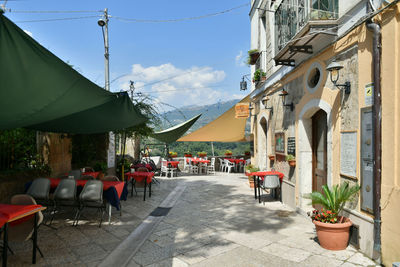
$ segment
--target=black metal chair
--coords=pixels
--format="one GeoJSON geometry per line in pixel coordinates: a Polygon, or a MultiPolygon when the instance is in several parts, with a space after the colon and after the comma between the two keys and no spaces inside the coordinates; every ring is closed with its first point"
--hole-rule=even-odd
{"type": "MultiPolygon", "coordinates": [[[[54,218],[56,213],[60,210],[60,207],[76,207],[77,210],[75,214],[78,214],[77,213],[79,206],[79,202],[77,201],[76,194],[77,189],[76,187],[76,183],[75,179],[65,179],[61,180],[54,193],[53,198],[54,206],[52,212],[52,217],[50,223],[51,224],[54,218]]],[[[76,215],[75,216],[76,219],[76,215]]]]}
{"type": "Polygon", "coordinates": [[[80,205],[79,207],[74,225],[77,226],[81,215],[84,208],[90,207],[91,208],[97,208],[101,213],[101,218],[99,226],[100,228],[101,226],[104,214],[106,207],[105,203],[103,200],[103,183],[98,180],[88,180],[83,188],[83,189],[79,196],[79,201],[80,205]]]}

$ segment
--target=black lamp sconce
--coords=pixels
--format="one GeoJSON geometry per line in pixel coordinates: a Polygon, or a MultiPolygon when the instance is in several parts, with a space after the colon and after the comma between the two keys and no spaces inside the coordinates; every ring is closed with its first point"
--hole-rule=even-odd
{"type": "Polygon", "coordinates": [[[247,82],[245,81],[245,77],[248,81],[249,80],[248,76],[251,74],[247,74],[242,76],[242,81],[240,81],[240,91],[244,91],[247,90],[247,82]]]}
{"type": "Polygon", "coordinates": [[[344,67],[333,60],[327,67],[326,70],[330,72],[330,78],[333,84],[339,89],[344,90],[345,94],[350,94],[351,92],[351,85],[349,81],[347,81],[343,84],[337,84],[337,82],[339,78],[339,71],[344,67]]]}
{"type": "Polygon", "coordinates": [[[273,113],[273,107],[271,106],[272,107],[267,107],[269,99],[269,97],[265,95],[263,95],[263,97],[261,101],[265,108],[266,109],[270,110],[271,113],[273,113]]]}
{"type": "Polygon", "coordinates": [[[289,93],[287,91],[283,90],[282,89],[281,94],[278,95],[282,97],[282,100],[283,106],[288,107],[290,107],[290,110],[293,111],[294,107],[293,102],[289,104],[286,104],[286,97],[289,93]]]}

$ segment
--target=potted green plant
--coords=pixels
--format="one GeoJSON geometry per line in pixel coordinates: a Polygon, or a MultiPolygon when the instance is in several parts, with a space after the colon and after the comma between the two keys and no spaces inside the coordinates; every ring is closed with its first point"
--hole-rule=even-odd
{"type": "Polygon", "coordinates": [[[258,50],[259,49],[252,49],[248,51],[248,55],[247,62],[248,65],[252,65],[256,64],[256,63],[258,59],[260,54],[258,50]]]}
{"type": "Polygon", "coordinates": [[[231,156],[232,155],[232,151],[230,150],[225,150],[225,156],[231,156]]]}
{"type": "Polygon", "coordinates": [[[199,152],[197,153],[199,157],[206,157],[207,155],[207,153],[203,151],[201,152],[199,152]]]}
{"type": "Polygon", "coordinates": [[[176,158],[177,156],[177,152],[170,151],[169,153],[169,157],[172,158],[176,158]]]}
{"type": "Polygon", "coordinates": [[[261,74],[261,81],[266,81],[266,73],[262,71],[261,74]]]}
{"type": "Polygon", "coordinates": [[[291,167],[295,167],[296,165],[296,160],[294,156],[290,154],[289,154],[287,155],[286,156],[286,160],[291,167]]]}
{"type": "Polygon", "coordinates": [[[320,244],[323,248],[331,250],[342,250],[347,247],[349,238],[349,230],[352,224],[349,218],[339,215],[347,201],[352,200],[360,189],[359,185],[350,186],[347,181],[340,185],[334,185],[331,189],[326,185],[321,186],[324,194],[315,191],[305,197],[312,200],[312,205],[322,205],[322,210],[314,210],[310,215],[312,220],[315,225],[318,238],[320,244]]]}
{"type": "Polygon", "coordinates": [[[250,164],[245,166],[245,172],[248,177],[248,181],[249,181],[250,188],[254,188],[254,180],[253,176],[250,175],[251,173],[259,171],[259,168],[254,166],[255,165],[250,164]]]}
{"type": "Polygon", "coordinates": [[[253,78],[253,82],[257,82],[260,81],[261,77],[261,73],[262,73],[261,69],[257,69],[254,73],[253,78]]]}

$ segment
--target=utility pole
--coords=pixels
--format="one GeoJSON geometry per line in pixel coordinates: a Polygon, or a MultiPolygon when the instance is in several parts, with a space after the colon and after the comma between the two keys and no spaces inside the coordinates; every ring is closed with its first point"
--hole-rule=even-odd
{"type": "MultiPolygon", "coordinates": [[[[105,72],[105,90],[110,91],[109,66],[109,48],[108,25],[109,20],[108,15],[108,10],[109,9],[105,8],[103,18],[98,20],[98,24],[102,29],[105,52],[104,54],[105,72]]],[[[115,174],[115,137],[113,133],[109,131],[109,145],[107,155],[107,160],[108,170],[109,174],[115,174]]]]}

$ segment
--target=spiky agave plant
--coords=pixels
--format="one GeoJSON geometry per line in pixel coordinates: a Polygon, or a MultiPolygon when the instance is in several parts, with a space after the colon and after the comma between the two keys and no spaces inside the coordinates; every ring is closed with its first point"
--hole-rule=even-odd
{"type": "Polygon", "coordinates": [[[315,191],[310,194],[306,195],[306,198],[312,199],[312,204],[319,204],[323,206],[327,210],[329,210],[338,215],[343,208],[347,201],[351,200],[354,196],[360,189],[360,185],[349,186],[349,182],[345,182],[340,185],[334,185],[331,189],[327,185],[323,185],[322,187],[324,194],[319,192],[315,191]]]}

